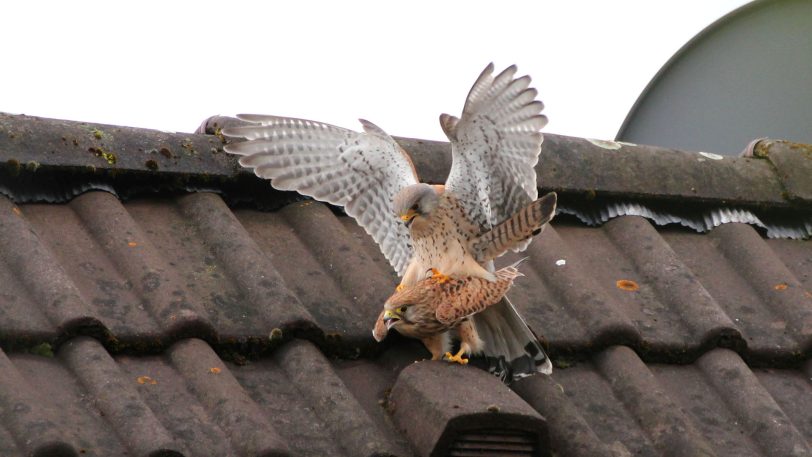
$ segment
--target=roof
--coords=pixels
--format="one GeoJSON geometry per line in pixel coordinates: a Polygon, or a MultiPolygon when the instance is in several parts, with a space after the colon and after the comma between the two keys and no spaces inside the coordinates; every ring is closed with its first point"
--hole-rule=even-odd
{"type": "MultiPolygon", "coordinates": [[[[421,360],[427,354],[418,342],[393,335],[378,345],[369,334],[382,302],[398,280],[367,234],[335,208],[274,190],[242,170],[221,149],[222,139],[216,135],[180,134],[0,114],[0,157],[5,164],[0,188],[0,347],[0,455],[472,455],[484,449],[524,455],[812,455],[812,382],[812,243],[801,229],[811,220],[812,192],[803,173],[812,163],[806,146],[774,141],[759,142],[752,157],[719,159],[684,152],[547,135],[539,169],[541,188],[558,191],[569,214],[560,214],[530,247],[522,277],[511,291],[512,300],[547,345],[556,366],[552,377],[534,376],[506,386],[480,369],[421,360]],[[787,227],[790,235],[767,238],[768,230],[754,223],[716,221],[700,232],[679,223],[699,214],[730,214],[731,209],[756,216],[767,227],[787,227]],[[673,217],[674,224],[634,215],[630,208],[646,209],[673,217]]],[[[446,144],[402,139],[425,180],[438,182],[449,167],[446,144]]],[[[212,133],[228,119],[214,119],[207,124],[212,133]]]]}

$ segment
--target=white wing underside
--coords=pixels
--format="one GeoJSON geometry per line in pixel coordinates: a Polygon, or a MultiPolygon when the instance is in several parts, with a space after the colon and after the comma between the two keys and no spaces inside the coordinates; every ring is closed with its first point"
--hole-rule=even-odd
{"type": "MultiPolygon", "coordinates": [[[[543,138],[539,130],[547,123],[547,117],[541,114],[543,104],[536,100],[537,90],[528,87],[531,81],[529,76],[513,79],[517,68],[512,65],[494,78],[492,63],[482,73],[470,91],[460,120],[445,114],[441,116],[441,124],[452,145],[453,164],[446,184],[446,191],[452,192],[461,202],[470,220],[483,229],[489,229],[506,219],[538,197],[535,167],[537,163],[543,138]]],[[[514,250],[524,250],[530,240],[514,250]]]]}
{"type": "Polygon", "coordinates": [[[343,207],[373,238],[397,273],[402,276],[412,255],[408,229],[397,218],[392,208],[392,198],[401,188],[419,182],[414,167],[406,152],[387,134],[369,121],[360,120],[365,131],[361,133],[322,123],[307,120],[261,115],[238,115],[241,119],[255,124],[224,129],[223,133],[228,136],[243,137],[250,140],[225,146],[226,152],[241,155],[239,162],[242,166],[253,168],[256,175],[270,180],[273,187],[280,190],[292,190],[325,202],[343,207]]]}
{"type": "MultiPolygon", "coordinates": [[[[404,187],[419,182],[413,164],[404,150],[385,132],[370,122],[362,120],[363,133],[309,120],[260,115],[238,115],[240,119],[254,124],[224,129],[225,136],[245,137],[248,141],[226,145],[226,152],[241,155],[240,164],[253,169],[256,175],[270,180],[273,187],[280,190],[292,190],[324,202],[343,207],[373,238],[397,273],[403,275],[413,254],[408,230],[397,218],[392,208],[392,197],[404,187]]],[[[537,91],[529,86],[529,76],[513,79],[517,68],[512,65],[494,78],[492,63],[483,71],[470,91],[460,120],[450,115],[441,115],[441,125],[451,141],[453,162],[445,188],[460,200],[470,221],[483,230],[489,229],[506,219],[538,197],[535,168],[543,139],[539,131],[548,120],[540,113],[544,105],[535,99],[537,91]]],[[[514,250],[524,250],[525,243],[514,250]]]]}

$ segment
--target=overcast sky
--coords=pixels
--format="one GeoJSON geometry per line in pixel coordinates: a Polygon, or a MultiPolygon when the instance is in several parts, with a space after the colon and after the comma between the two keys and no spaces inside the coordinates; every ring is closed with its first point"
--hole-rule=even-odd
{"type": "Polygon", "coordinates": [[[688,40],[712,22],[743,4],[745,0],[577,1],[412,1],[405,2],[363,1],[219,2],[202,1],[190,2],[11,2],[4,5],[0,41],[4,44],[0,69],[0,111],[171,131],[191,132],[208,116],[218,114],[256,113],[303,117],[358,129],[357,118],[367,118],[394,135],[444,140],[437,119],[441,112],[458,115],[470,86],[487,63],[494,61],[497,71],[515,62],[520,73],[531,75],[550,121],[545,131],[566,135],[612,139],[638,96],[657,71],[688,40]]]}

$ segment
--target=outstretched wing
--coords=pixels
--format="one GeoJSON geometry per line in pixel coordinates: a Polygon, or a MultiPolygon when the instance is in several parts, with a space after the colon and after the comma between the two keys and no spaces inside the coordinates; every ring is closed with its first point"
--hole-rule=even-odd
{"type": "Polygon", "coordinates": [[[484,232],[469,242],[474,258],[481,264],[502,255],[509,249],[515,249],[522,244],[526,244],[528,239],[540,233],[548,222],[553,218],[557,202],[557,196],[556,192],[550,192],[517,212],[491,229],[484,232]]]}
{"type": "MultiPolygon", "coordinates": [[[[537,90],[528,87],[531,80],[529,76],[514,78],[517,69],[512,65],[494,78],[492,63],[481,74],[473,86],[467,99],[460,119],[443,113],[440,122],[452,145],[453,164],[446,184],[446,191],[452,192],[461,202],[470,220],[484,229],[488,229],[505,220],[536,199],[538,194],[535,168],[543,139],[540,129],[547,123],[547,117],[541,114],[543,103],[536,100],[537,90]]],[[[527,243],[522,243],[517,250],[525,249],[527,243]]]]}
{"type": "Polygon", "coordinates": [[[245,137],[248,141],[226,145],[225,151],[242,156],[238,162],[244,167],[253,168],[256,175],[270,180],[273,187],[280,190],[293,190],[321,201],[344,207],[347,214],[353,217],[373,238],[398,274],[403,274],[411,257],[412,250],[408,230],[395,216],[391,199],[401,188],[419,182],[414,167],[405,151],[384,131],[368,121],[361,120],[364,129],[363,133],[309,120],[260,115],[238,115],[240,119],[255,124],[224,129],[223,134],[236,137],[245,137]]]}

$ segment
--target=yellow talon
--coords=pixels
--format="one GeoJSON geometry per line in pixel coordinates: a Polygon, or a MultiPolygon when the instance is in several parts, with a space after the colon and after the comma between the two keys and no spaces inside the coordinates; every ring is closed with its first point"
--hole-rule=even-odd
{"type": "Polygon", "coordinates": [[[449,276],[442,274],[439,270],[435,268],[431,268],[432,275],[432,279],[434,279],[437,283],[442,284],[447,282],[451,280],[449,276]]]}
{"type": "Polygon", "coordinates": [[[446,352],[444,359],[450,363],[458,363],[464,365],[470,361],[466,358],[463,358],[464,351],[461,349],[458,353],[453,355],[449,352],[446,352]]]}
{"type": "Polygon", "coordinates": [[[395,290],[397,291],[395,292],[401,292],[405,287],[405,285],[401,283],[397,285],[395,290]]]}

